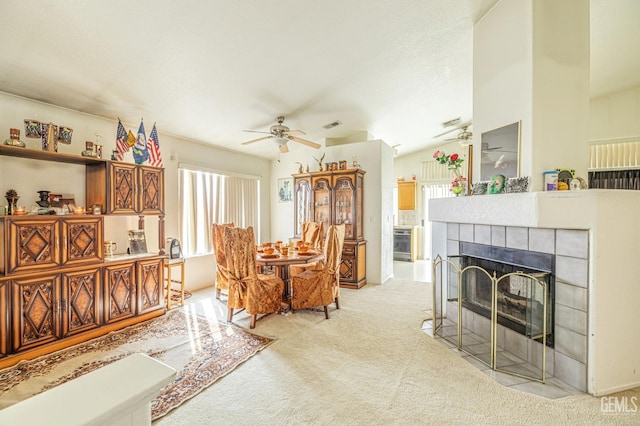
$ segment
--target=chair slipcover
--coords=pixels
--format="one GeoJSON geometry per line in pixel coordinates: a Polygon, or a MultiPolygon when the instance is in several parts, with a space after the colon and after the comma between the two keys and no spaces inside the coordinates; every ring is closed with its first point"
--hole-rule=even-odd
{"type": "Polygon", "coordinates": [[[216,296],[219,300],[220,296],[221,290],[228,290],[228,272],[226,264],[226,260],[224,246],[224,227],[234,227],[234,222],[230,223],[222,224],[212,224],[212,237],[213,247],[217,265],[216,270],[216,280],[215,284],[216,292],[216,296]]]}
{"type": "Polygon", "coordinates": [[[294,310],[311,308],[320,306],[324,306],[325,314],[326,318],[329,318],[327,306],[334,302],[339,310],[338,296],[339,298],[339,271],[341,260],[344,241],[345,229],[345,224],[333,225],[329,227],[326,240],[324,267],[320,270],[308,270],[299,274],[292,276],[292,307],[294,310]]]}
{"type": "MultiPolygon", "coordinates": [[[[304,222],[302,225],[301,236],[301,240],[310,244],[312,250],[319,251],[317,252],[323,251],[324,243],[324,226],[323,222],[304,222]]],[[[303,265],[290,265],[290,275],[299,274],[307,270],[314,270],[321,269],[325,266],[323,261],[321,261],[303,265]]]]}
{"type": "Polygon", "coordinates": [[[232,319],[234,309],[245,308],[246,312],[252,316],[251,328],[255,327],[256,314],[267,314],[277,312],[281,309],[282,297],[285,283],[279,278],[273,275],[264,275],[256,273],[256,250],[254,233],[252,226],[246,229],[225,227],[224,232],[224,243],[228,274],[228,282],[229,286],[227,303],[228,309],[228,322],[232,319]]]}

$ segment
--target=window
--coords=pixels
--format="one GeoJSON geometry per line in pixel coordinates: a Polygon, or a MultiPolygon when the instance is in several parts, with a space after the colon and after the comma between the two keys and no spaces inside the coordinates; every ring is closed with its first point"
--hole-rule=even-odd
{"type": "Polygon", "coordinates": [[[216,172],[197,170],[181,165],[179,169],[180,235],[185,256],[192,256],[203,255],[212,253],[211,227],[212,223],[227,223],[232,222],[237,226],[245,228],[249,226],[254,227],[256,235],[260,235],[259,228],[260,219],[259,204],[259,195],[260,183],[258,177],[246,177],[220,174],[216,172]]]}

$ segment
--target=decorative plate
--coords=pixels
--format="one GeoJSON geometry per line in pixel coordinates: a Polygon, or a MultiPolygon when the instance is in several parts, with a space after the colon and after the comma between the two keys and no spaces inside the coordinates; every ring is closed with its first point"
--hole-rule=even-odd
{"type": "Polygon", "coordinates": [[[570,189],[571,190],[578,190],[582,189],[582,185],[579,179],[575,178],[573,180],[572,178],[569,185],[570,189]]]}
{"type": "Polygon", "coordinates": [[[277,254],[273,253],[274,254],[260,254],[260,257],[266,259],[270,259],[277,258],[281,255],[277,254]]]}

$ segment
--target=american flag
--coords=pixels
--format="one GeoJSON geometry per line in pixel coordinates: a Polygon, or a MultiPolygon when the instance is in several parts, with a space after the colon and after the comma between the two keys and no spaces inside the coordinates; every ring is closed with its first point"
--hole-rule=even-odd
{"type": "Polygon", "coordinates": [[[127,143],[127,133],[125,129],[120,120],[119,120],[117,129],[116,150],[117,150],[116,157],[117,161],[122,161],[124,158],[124,153],[129,151],[130,147],[127,143]]]}
{"type": "Polygon", "coordinates": [[[149,137],[147,145],[149,153],[149,165],[156,167],[163,167],[163,163],[161,154],[158,140],[158,136],[155,123],[149,137]]]}

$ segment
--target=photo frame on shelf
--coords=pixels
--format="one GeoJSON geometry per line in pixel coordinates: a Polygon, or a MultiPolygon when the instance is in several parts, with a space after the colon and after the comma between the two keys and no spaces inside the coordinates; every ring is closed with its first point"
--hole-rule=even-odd
{"type": "Polygon", "coordinates": [[[30,138],[41,138],[41,123],[36,120],[26,119],[24,120],[25,128],[25,137],[30,138]]]}
{"type": "Polygon", "coordinates": [[[278,201],[281,203],[290,203],[293,199],[293,178],[279,178],[278,181],[278,201]]]}
{"type": "Polygon", "coordinates": [[[146,239],[144,230],[128,230],[129,244],[129,253],[134,254],[147,253],[146,239]]]}

